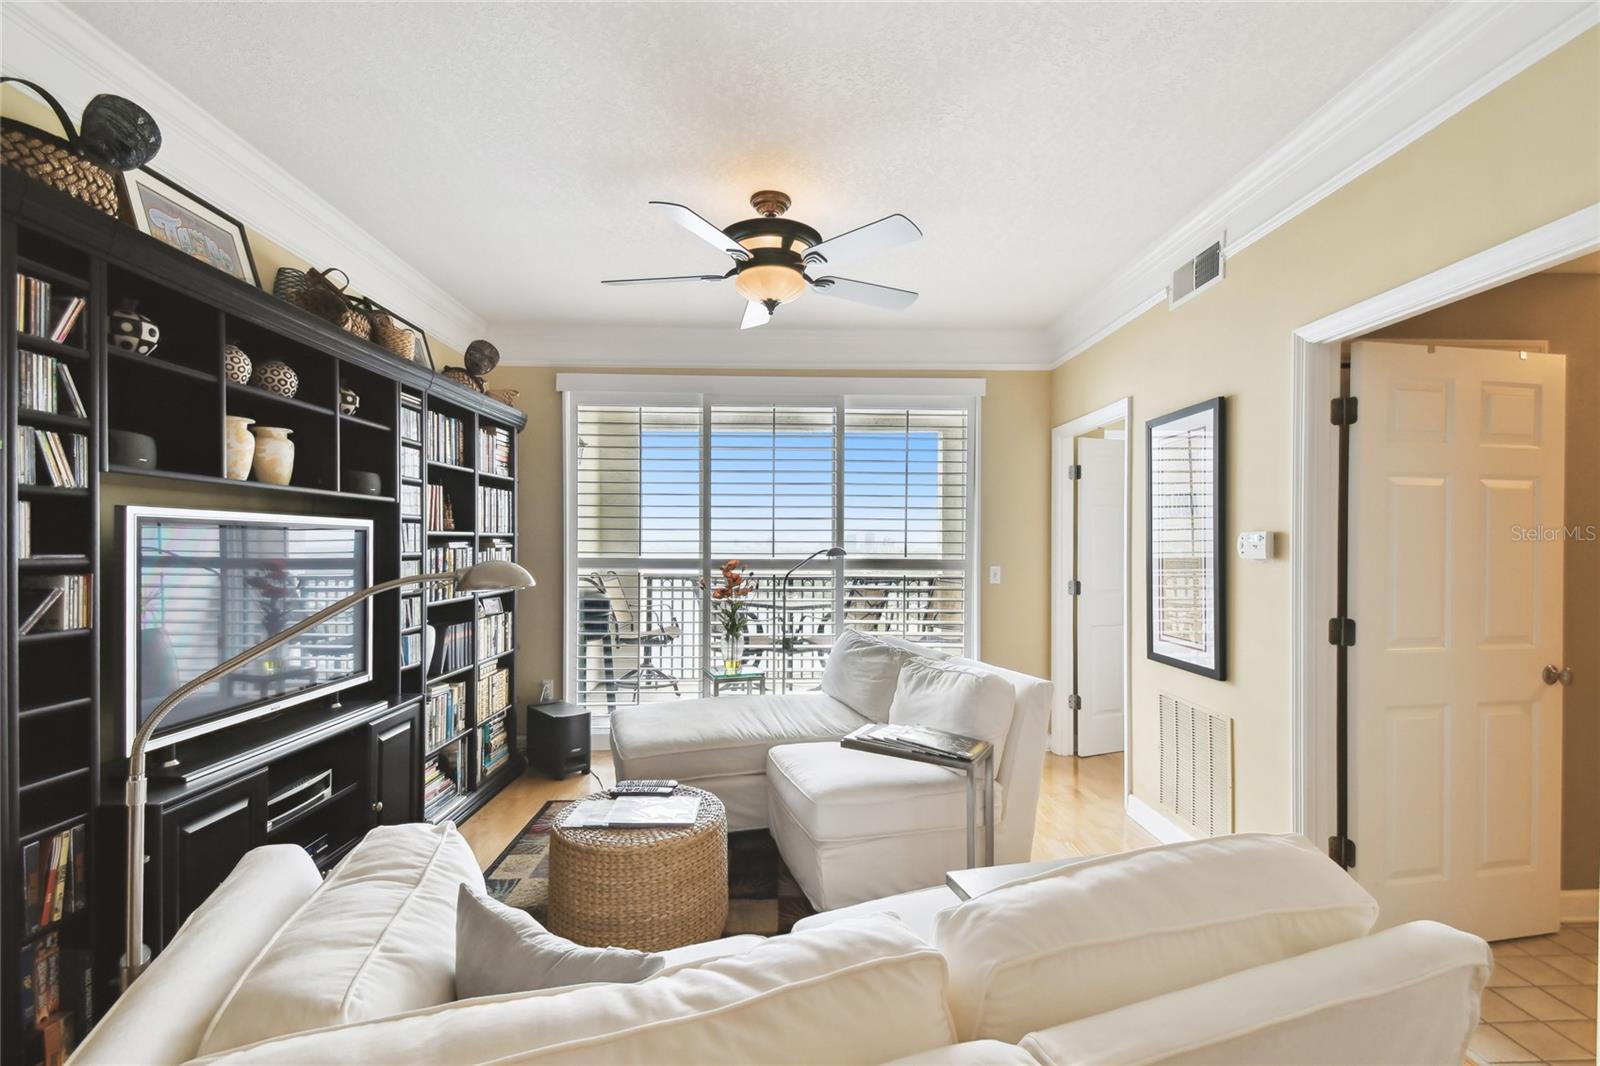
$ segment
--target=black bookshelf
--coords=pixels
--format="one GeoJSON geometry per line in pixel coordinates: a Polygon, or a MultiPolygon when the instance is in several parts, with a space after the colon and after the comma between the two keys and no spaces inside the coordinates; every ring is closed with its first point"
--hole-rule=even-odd
{"type": "MultiPolygon", "coordinates": [[[[492,540],[505,540],[515,558],[515,530],[484,536],[475,520],[480,483],[515,490],[515,480],[478,472],[475,447],[479,426],[519,433],[526,416],[223,274],[57,192],[7,170],[0,173],[0,274],[8,286],[0,316],[0,410],[5,506],[0,509],[0,619],[0,898],[0,1062],[42,1062],[45,1039],[37,1026],[23,1023],[23,952],[47,944],[57,948],[61,1008],[80,1037],[112,1000],[121,938],[122,841],[120,701],[119,588],[101,546],[113,499],[137,501],[144,492],[216,509],[309,511],[374,519],[374,578],[381,581],[425,560],[401,542],[408,487],[444,482],[461,494],[473,558],[492,540]],[[297,458],[289,486],[225,478],[225,419],[230,414],[292,429],[297,458]],[[27,914],[24,853],[65,831],[83,861],[71,883],[82,898],[42,923],[27,914]],[[403,465],[402,396],[462,420],[467,439],[460,463],[403,465]],[[56,485],[42,468],[36,485],[19,485],[18,428],[82,437],[87,456],[82,484],[56,485]],[[91,616],[68,632],[19,632],[31,587],[70,576],[92,579],[91,616]],[[58,340],[21,334],[14,289],[19,274],[50,283],[53,297],[78,296],[87,301],[72,332],[58,340]],[[22,352],[49,357],[70,371],[84,409],[31,410],[20,389],[22,352]],[[226,380],[223,347],[235,342],[255,360],[283,359],[299,373],[300,388],[292,400],[226,380]],[[107,345],[108,312],[130,297],[162,330],[158,348],[148,356],[128,355],[107,345]],[[119,430],[147,434],[158,444],[154,469],[112,463],[109,436],[119,430]],[[354,470],[378,475],[378,493],[356,491],[354,470]],[[360,394],[356,412],[340,411],[341,388],[360,394]],[[21,554],[23,512],[27,513],[30,555],[21,554]]],[[[328,728],[304,730],[295,710],[178,746],[185,762],[224,768],[151,788],[146,936],[156,950],[232,866],[229,849],[280,840],[301,843],[327,869],[373,824],[423,818],[425,664],[404,665],[401,643],[439,621],[471,621],[475,638],[482,595],[424,606],[407,624],[398,595],[374,600],[374,680],[342,695],[359,713],[330,714],[328,728]],[[334,768],[334,790],[294,819],[268,827],[268,800],[318,765],[334,768]],[[210,866],[179,863],[177,842],[199,826],[225,834],[210,866]]],[[[434,817],[464,820],[521,770],[517,756],[483,774],[481,724],[474,713],[480,666],[474,658],[466,677],[470,711],[457,744],[464,775],[460,795],[434,817]]]]}

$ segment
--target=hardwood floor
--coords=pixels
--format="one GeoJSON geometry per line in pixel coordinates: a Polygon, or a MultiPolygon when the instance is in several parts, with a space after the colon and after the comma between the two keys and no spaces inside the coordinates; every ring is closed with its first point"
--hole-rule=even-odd
{"type": "MultiPolygon", "coordinates": [[[[1046,755],[1032,857],[1038,859],[1121,851],[1153,844],[1157,841],[1129,819],[1124,810],[1122,792],[1123,758],[1120,752],[1087,758],[1046,755]]],[[[558,782],[529,771],[508,786],[460,828],[483,868],[492,863],[547,800],[580,797],[598,789],[592,777],[574,777],[558,782]]],[[[596,753],[593,767],[608,786],[613,780],[609,753],[596,753]]]]}

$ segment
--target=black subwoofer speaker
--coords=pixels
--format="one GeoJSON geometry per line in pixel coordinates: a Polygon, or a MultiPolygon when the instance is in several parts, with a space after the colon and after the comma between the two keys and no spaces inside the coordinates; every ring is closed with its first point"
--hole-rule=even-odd
{"type": "Polygon", "coordinates": [[[529,765],[554,778],[589,772],[591,759],[590,715],[588,709],[564,701],[528,705],[525,754],[529,765]]]}

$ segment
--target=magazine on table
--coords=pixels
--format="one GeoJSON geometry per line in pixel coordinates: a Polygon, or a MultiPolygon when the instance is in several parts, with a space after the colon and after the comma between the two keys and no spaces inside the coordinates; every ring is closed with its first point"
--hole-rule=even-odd
{"type": "Polygon", "coordinates": [[[975,738],[922,726],[898,724],[873,724],[859,728],[848,735],[848,739],[860,740],[967,761],[975,760],[985,742],[975,738]]]}
{"type": "Polygon", "coordinates": [[[566,828],[593,828],[691,827],[696,823],[701,800],[697,795],[678,794],[669,796],[632,796],[592,798],[580,801],[561,823],[566,828]]]}

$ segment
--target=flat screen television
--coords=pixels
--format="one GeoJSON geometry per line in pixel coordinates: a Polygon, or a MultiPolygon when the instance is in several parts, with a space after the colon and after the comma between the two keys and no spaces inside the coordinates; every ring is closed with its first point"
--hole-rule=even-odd
{"type": "MultiPolygon", "coordinates": [[[[124,752],[131,752],[133,737],[160,701],[183,683],[331,603],[372,583],[372,524],[371,520],[132,506],[118,507],[118,527],[125,585],[124,648],[124,752]]],[[[369,599],[197,690],[172,710],[152,737],[151,744],[172,744],[364,683],[372,678],[372,603],[369,599]]]]}

